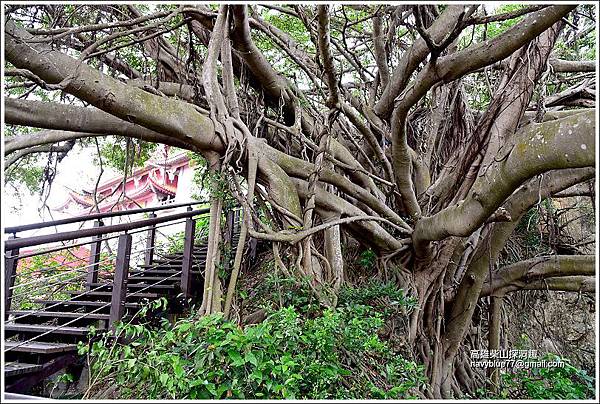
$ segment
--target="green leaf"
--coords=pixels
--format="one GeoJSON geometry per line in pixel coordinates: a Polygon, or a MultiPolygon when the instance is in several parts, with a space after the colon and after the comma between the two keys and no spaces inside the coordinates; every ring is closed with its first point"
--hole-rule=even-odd
{"type": "Polygon", "coordinates": [[[166,386],[167,384],[168,378],[169,380],[169,375],[164,373],[160,375],[159,379],[163,386],[166,386]]]}
{"type": "Polygon", "coordinates": [[[245,354],[245,361],[250,363],[256,367],[258,364],[258,362],[256,356],[250,351],[245,354]]]}
{"type": "Polygon", "coordinates": [[[245,362],[244,360],[238,351],[234,350],[228,350],[228,355],[232,361],[233,361],[234,365],[239,366],[243,365],[245,362]]]}
{"type": "Polygon", "coordinates": [[[174,371],[176,376],[179,378],[183,377],[185,375],[185,371],[183,367],[182,367],[180,363],[176,363],[174,366],[174,371]]]}
{"type": "Polygon", "coordinates": [[[228,389],[228,385],[223,383],[224,384],[219,385],[219,386],[216,391],[215,397],[218,399],[222,397],[223,393],[228,389]]]}
{"type": "Polygon", "coordinates": [[[249,378],[254,380],[258,383],[260,384],[262,382],[263,378],[263,372],[257,369],[250,374],[249,378]]]}

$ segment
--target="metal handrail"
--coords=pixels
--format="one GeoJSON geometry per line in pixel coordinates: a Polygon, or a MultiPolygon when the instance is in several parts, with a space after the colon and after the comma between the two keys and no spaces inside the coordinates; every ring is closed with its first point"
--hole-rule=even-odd
{"type": "MultiPolygon", "coordinates": [[[[25,253],[20,253],[16,257],[20,259],[27,258],[33,256],[41,255],[81,246],[91,244],[95,242],[101,241],[102,242],[114,239],[119,237],[117,234],[116,236],[106,237],[96,240],[64,245],[52,248],[41,250],[32,251],[25,253]]],[[[160,226],[156,226],[156,229],[166,227],[177,224],[183,223],[186,221],[181,221],[179,222],[175,222],[160,226]]],[[[129,234],[136,234],[147,230],[145,229],[141,229],[134,232],[130,231],[129,234]]],[[[15,258],[12,256],[7,256],[7,258],[15,258]]]]}
{"type": "Polygon", "coordinates": [[[4,233],[10,233],[14,234],[25,231],[44,228],[48,227],[99,219],[144,213],[152,212],[193,205],[206,204],[206,201],[191,201],[186,203],[169,204],[160,206],[119,211],[93,214],[56,220],[55,221],[34,223],[24,225],[8,227],[4,228],[4,233]]]}
{"type": "Polygon", "coordinates": [[[5,240],[5,251],[8,251],[38,245],[102,235],[118,232],[127,231],[179,219],[191,217],[203,214],[209,213],[210,208],[202,208],[204,209],[193,210],[167,216],[152,218],[138,221],[78,230],[46,235],[28,237],[26,238],[17,238],[5,240]]]}

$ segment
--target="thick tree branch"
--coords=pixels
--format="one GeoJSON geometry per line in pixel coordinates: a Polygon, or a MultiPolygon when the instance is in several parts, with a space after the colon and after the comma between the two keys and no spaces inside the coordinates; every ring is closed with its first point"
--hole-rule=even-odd
{"type": "Polygon", "coordinates": [[[594,182],[577,184],[569,188],[557,193],[552,196],[558,198],[566,198],[571,197],[582,196],[595,197],[595,191],[594,182]]]}
{"type": "Polygon", "coordinates": [[[552,58],[550,60],[550,65],[553,72],[557,73],[580,72],[595,72],[596,61],[592,60],[586,61],[574,61],[552,58]]]}
{"type": "Polygon", "coordinates": [[[509,288],[505,291],[507,293],[519,290],[549,290],[569,292],[583,292],[594,293],[596,281],[594,276],[566,276],[564,277],[553,277],[540,280],[531,281],[524,284],[520,287],[514,289],[509,288]]]}
{"type": "Polygon", "coordinates": [[[5,25],[5,51],[6,59],[18,68],[28,69],[48,83],[52,84],[65,83],[64,91],[74,95],[78,98],[126,121],[135,123],[157,132],[176,137],[182,142],[194,144],[197,148],[205,150],[222,150],[224,146],[215,132],[212,122],[209,118],[201,114],[182,101],[157,96],[120,82],[64,54],[54,50],[43,44],[26,44],[31,35],[10,21],[5,25]]]}
{"type": "Polygon", "coordinates": [[[524,214],[537,202],[555,193],[594,177],[595,171],[593,167],[551,171],[537,178],[530,180],[512,195],[503,206],[510,215],[514,221],[492,224],[487,234],[479,244],[467,269],[461,280],[450,307],[445,335],[446,358],[453,358],[456,351],[469,326],[481,289],[490,269],[498,258],[500,253],[524,214]]]}
{"type": "MultiPolygon", "coordinates": [[[[409,81],[412,74],[417,68],[427,57],[429,53],[429,49],[424,39],[420,37],[404,53],[400,61],[393,71],[388,85],[384,90],[379,100],[376,104],[374,108],[375,113],[383,118],[389,117],[394,105],[394,101],[404,89],[409,81]]],[[[458,21],[459,17],[464,10],[464,6],[449,5],[446,9],[432,24],[426,31],[430,38],[435,41],[442,41],[447,33],[455,26],[458,21]]]]}
{"type": "MultiPolygon", "coordinates": [[[[157,83],[150,83],[140,79],[135,79],[129,80],[126,83],[145,90],[154,94],[158,92],[168,96],[176,96],[190,103],[194,102],[196,96],[194,87],[190,85],[173,82],[167,82],[161,81],[157,83]]],[[[200,94],[204,96],[203,90],[200,94]]]]}
{"type": "Polygon", "coordinates": [[[458,78],[469,72],[493,63],[506,57],[534,38],[552,25],[570,11],[575,6],[552,6],[528,15],[524,20],[497,37],[441,58],[435,63],[429,63],[419,74],[408,88],[400,95],[392,117],[392,149],[394,174],[407,212],[414,218],[420,217],[421,213],[412,185],[406,129],[406,121],[410,108],[418,102],[429,90],[435,84],[441,82],[449,82],[458,78]]]}
{"type": "MultiPolygon", "coordinates": [[[[410,228],[402,218],[382,201],[362,187],[358,186],[345,177],[336,173],[332,169],[323,168],[320,173],[320,180],[327,183],[335,186],[340,190],[368,206],[376,212],[394,223],[410,232],[410,228]]],[[[290,156],[271,147],[265,144],[255,146],[260,149],[264,156],[275,162],[289,175],[301,178],[306,179],[310,173],[314,171],[314,164],[295,157],[290,156]]]]}
{"type": "Polygon", "coordinates": [[[477,16],[469,18],[465,23],[469,25],[480,24],[485,24],[493,22],[504,21],[509,19],[513,19],[518,17],[532,12],[537,11],[548,6],[544,5],[534,5],[525,7],[512,11],[504,13],[484,16],[477,16]]]}
{"type": "Polygon", "coordinates": [[[5,123],[10,124],[49,129],[34,134],[22,135],[6,139],[5,144],[5,155],[20,149],[38,145],[56,143],[61,141],[86,137],[113,135],[128,137],[180,147],[195,151],[200,151],[195,144],[184,142],[175,137],[156,132],[139,125],[125,121],[94,107],[80,107],[72,105],[8,98],[4,98],[5,123]]]}
{"type": "Polygon", "coordinates": [[[373,32],[372,36],[374,45],[374,51],[375,61],[377,65],[382,88],[386,89],[389,83],[390,76],[387,53],[385,49],[385,42],[384,33],[382,27],[382,17],[376,14],[373,18],[373,32]]]}
{"type": "MultiPolygon", "coordinates": [[[[418,74],[413,83],[404,93],[400,94],[393,121],[403,122],[409,109],[421,99],[434,84],[441,82],[446,83],[457,79],[468,73],[489,65],[505,58],[530,41],[552,25],[575,7],[573,6],[551,6],[534,13],[529,14],[525,19],[502,34],[492,39],[440,58],[435,64],[429,64],[418,74]]],[[[405,130],[399,127],[398,131],[405,130]]]]}
{"type": "Polygon", "coordinates": [[[544,101],[546,107],[551,107],[560,105],[577,106],[587,108],[593,108],[595,105],[596,95],[595,90],[591,88],[589,80],[586,80],[578,84],[546,98],[544,101]]]}
{"type": "MultiPolygon", "coordinates": [[[[415,27],[428,46],[430,53],[430,63],[434,64],[439,56],[459,35],[466,25],[463,22],[465,13],[464,11],[459,14],[456,24],[448,33],[440,43],[436,43],[429,35],[423,26],[421,11],[420,6],[413,6],[413,14],[415,17],[415,27]]],[[[470,9],[470,13],[474,12],[476,7],[470,9]]]]}
{"type": "MultiPolygon", "coordinates": [[[[377,223],[370,221],[361,221],[348,224],[349,229],[358,239],[380,251],[386,252],[395,251],[402,247],[403,243],[393,236],[377,223]],[[369,234],[369,237],[364,237],[364,234],[369,234]]],[[[337,212],[343,217],[366,216],[365,212],[360,209],[353,204],[337,196],[318,188],[315,194],[315,202],[317,207],[330,212],[337,212]]],[[[308,182],[304,180],[296,178],[291,179],[296,186],[299,195],[303,198],[309,197],[308,186],[308,182]]]]}
{"type": "Polygon", "coordinates": [[[417,249],[422,248],[427,241],[440,240],[449,236],[467,236],[480,226],[492,214],[498,209],[507,197],[525,181],[534,176],[553,169],[587,167],[592,167],[596,163],[594,154],[596,135],[594,112],[590,111],[553,121],[529,125],[517,133],[499,152],[494,163],[490,165],[483,176],[477,179],[467,197],[455,205],[447,208],[433,216],[424,218],[417,223],[413,237],[417,249]]]}
{"type": "Polygon", "coordinates": [[[554,256],[544,256],[518,262],[499,269],[492,274],[492,278],[488,278],[484,283],[480,296],[481,297],[492,295],[501,296],[507,292],[517,290],[546,279],[554,277],[568,277],[580,275],[595,275],[595,257],[592,255],[556,255],[554,256]]]}
{"type": "Polygon", "coordinates": [[[306,73],[316,86],[320,88],[319,82],[324,78],[319,75],[320,69],[310,55],[302,49],[300,45],[289,35],[272,24],[260,18],[260,17],[257,13],[253,13],[253,18],[249,18],[249,23],[252,28],[257,29],[272,38],[275,43],[306,73]]]}
{"type": "Polygon", "coordinates": [[[5,161],[5,169],[9,168],[12,165],[22,158],[30,154],[39,153],[50,153],[54,152],[67,154],[73,147],[74,142],[69,142],[62,145],[41,145],[23,149],[20,149],[8,156],[5,161]]]}
{"type": "MultiPolygon", "coordinates": [[[[592,60],[571,61],[569,60],[559,59],[555,57],[551,57],[549,61],[550,68],[553,73],[574,73],[595,72],[596,61],[592,60]]],[[[491,67],[496,70],[500,70],[507,67],[507,60],[503,60],[493,64],[491,67]]],[[[481,69],[476,71],[482,71],[481,69]]]]}
{"type": "Polygon", "coordinates": [[[232,5],[230,9],[232,13],[234,24],[230,35],[233,42],[233,47],[238,53],[250,70],[262,85],[265,91],[272,98],[283,101],[285,114],[285,122],[290,125],[294,122],[295,110],[295,100],[288,90],[288,84],[285,78],[279,75],[274,69],[251,39],[246,5],[232,5]]]}
{"type": "Polygon", "coordinates": [[[529,104],[534,92],[537,82],[547,67],[547,60],[564,24],[556,23],[532,41],[527,48],[523,48],[513,54],[509,59],[509,66],[502,76],[493,95],[489,106],[480,119],[473,133],[470,137],[469,147],[463,151],[463,156],[459,158],[459,169],[455,171],[460,176],[464,177],[450,205],[464,198],[478,176],[482,175],[497,155],[501,146],[506,143],[506,139],[516,131],[523,112],[529,104]],[[527,57],[528,63],[521,62],[527,57]]]}
{"type": "Polygon", "coordinates": [[[549,6],[541,10],[527,15],[523,20],[500,35],[494,38],[441,58],[434,72],[423,72],[425,77],[431,74],[437,77],[433,80],[447,82],[457,79],[467,73],[492,64],[505,58],[543,32],[571,11],[576,6],[570,5],[549,6]]]}

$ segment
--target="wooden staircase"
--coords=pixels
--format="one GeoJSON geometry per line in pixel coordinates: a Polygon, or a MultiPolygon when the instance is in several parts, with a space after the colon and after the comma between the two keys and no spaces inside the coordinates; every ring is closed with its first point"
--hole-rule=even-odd
{"type": "MultiPolygon", "coordinates": [[[[113,279],[97,279],[98,275],[88,277],[83,289],[65,292],[66,299],[32,299],[32,303],[39,308],[25,310],[15,309],[6,311],[4,324],[5,338],[3,346],[4,358],[5,392],[28,393],[30,388],[66,366],[83,363],[77,352],[78,342],[87,342],[91,339],[90,328],[94,328],[97,335],[110,330],[116,321],[129,321],[145,302],[163,298],[167,299],[167,312],[152,313],[148,316],[166,316],[183,312],[190,303],[201,303],[206,252],[206,244],[184,246],[184,251],[143,260],[141,264],[129,266],[131,239],[125,253],[121,253],[121,238],[119,246],[113,279]],[[119,256],[126,255],[127,259],[119,261],[119,256]],[[119,313],[115,318],[115,302],[119,313]],[[181,282],[185,271],[185,282],[181,282]]],[[[239,239],[238,226],[232,226],[229,241],[234,249],[239,239]]],[[[186,228],[186,239],[194,240],[193,223],[190,215],[186,228]]],[[[5,259],[6,265],[14,264],[13,274],[17,265],[5,259]]],[[[154,233],[150,238],[154,242],[154,233]]],[[[7,274],[10,269],[7,265],[7,274]]]]}
{"type": "MultiPolygon", "coordinates": [[[[67,300],[33,300],[42,307],[36,310],[11,310],[7,311],[8,319],[4,324],[5,336],[4,346],[5,364],[5,381],[8,391],[20,391],[44,378],[57,367],[57,358],[61,364],[67,365],[76,361],[77,347],[79,341],[87,342],[91,325],[100,333],[109,330],[110,308],[112,293],[112,283],[89,283],[90,291],[83,290],[67,292],[71,297],[67,300]]],[[[127,291],[124,306],[126,311],[123,321],[139,310],[143,302],[163,298],[167,299],[168,315],[181,311],[186,303],[181,299],[180,276],[182,261],[182,254],[169,254],[149,265],[139,265],[140,269],[130,271],[127,280],[127,291]]],[[[192,269],[192,291],[202,290],[203,278],[202,274],[205,262],[206,248],[204,244],[194,247],[194,257],[192,269]]]]}

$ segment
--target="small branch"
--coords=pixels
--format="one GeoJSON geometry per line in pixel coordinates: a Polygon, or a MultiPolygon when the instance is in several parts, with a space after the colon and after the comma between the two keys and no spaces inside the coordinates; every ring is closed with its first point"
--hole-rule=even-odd
{"type": "MultiPolygon", "coordinates": [[[[284,242],[292,244],[295,244],[316,233],[331,227],[359,221],[378,221],[383,222],[401,230],[403,230],[387,219],[375,216],[355,216],[327,222],[307,230],[304,230],[294,234],[286,234],[282,232],[270,234],[257,232],[250,229],[248,230],[252,237],[277,242],[284,242]]],[[[411,238],[399,240],[404,243],[409,243],[411,238]]]]}
{"type": "Polygon", "coordinates": [[[465,25],[485,24],[513,19],[532,12],[538,11],[549,6],[545,5],[534,5],[532,6],[528,6],[514,11],[498,14],[486,16],[477,16],[469,18],[465,21],[465,25]]]}
{"type": "Polygon", "coordinates": [[[54,152],[61,153],[67,153],[71,150],[74,145],[74,142],[69,142],[63,145],[41,145],[19,150],[8,156],[5,161],[5,169],[7,169],[14,164],[19,160],[24,157],[30,154],[39,153],[50,153],[54,152]]]}
{"type": "Polygon", "coordinates": [[[329,6],[325,5],[320,5],[317,7],[318,13],[318,45],[319,53],[327,80],[327,84],[329,89],[329,97],[326,103],[331,109],[339,105],[340,99],[340,95],[338,87],[338,81],[335,74],[335,69],[333,61],[333,58],[330,47],[330,31],[329,10],[329,6]]]}

